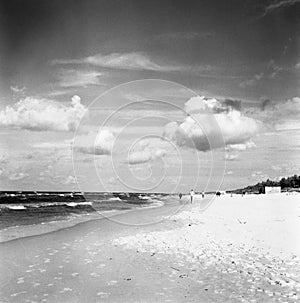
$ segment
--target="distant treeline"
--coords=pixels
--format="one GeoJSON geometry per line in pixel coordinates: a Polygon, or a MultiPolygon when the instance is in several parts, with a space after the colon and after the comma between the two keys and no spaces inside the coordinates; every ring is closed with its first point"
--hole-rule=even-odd
{"type": "Polygon", "coordinates": [[[268,186],[280,186],[282,190],[296,189],[300,190],[300,176],[295,175],[290,177],[284,178],[278,181],[273,181],[268,179],[265,181],[260,182],[254,185],[251,185],[244,188],[231,191],[231,192],[238,193],[250,193],[248,192],[255,193],[265,193],[265,187],[268,186]]]}

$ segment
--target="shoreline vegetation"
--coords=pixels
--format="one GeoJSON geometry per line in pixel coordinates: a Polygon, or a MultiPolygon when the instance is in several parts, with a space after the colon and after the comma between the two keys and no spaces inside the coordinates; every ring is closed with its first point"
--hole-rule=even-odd
{"type": "Polygon", "coordinates": [[[239,194],[243,194],[247,193],[254,194],[264,194],[265,192],[265,187],[280,187],[282,192],[290,192],[295,191],[300,192],[300,176],[294,175],[295,176],[286,177],[282,177],[280,180],[274,181],[268,179],[265,181],[260,182],[254,185],[250,185],[241,189],[232,190],[227,192],[229,192],[239,194]]]}

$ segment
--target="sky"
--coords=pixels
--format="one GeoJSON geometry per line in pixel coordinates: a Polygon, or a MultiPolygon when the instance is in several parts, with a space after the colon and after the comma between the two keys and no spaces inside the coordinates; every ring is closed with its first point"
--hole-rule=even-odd
{"type": "Polygon", "coordinates": [[[299,151],[300,147],[300,51],[300,0],[236,1],[114,1],[2,0],[0,6],[0,190],[47,190],[187,192],[193,187],[196,191],[237,188],[267,179],[274,179],[300,173],[299,151]]]}

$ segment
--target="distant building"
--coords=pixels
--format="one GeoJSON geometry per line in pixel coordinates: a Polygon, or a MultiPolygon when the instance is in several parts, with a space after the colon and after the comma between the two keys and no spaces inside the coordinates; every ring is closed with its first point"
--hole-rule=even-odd
{"type": "Polygon", "coordinates": [[[281,187],[279,186],[265,186],[265,194],[281,193],[281,187]]]}

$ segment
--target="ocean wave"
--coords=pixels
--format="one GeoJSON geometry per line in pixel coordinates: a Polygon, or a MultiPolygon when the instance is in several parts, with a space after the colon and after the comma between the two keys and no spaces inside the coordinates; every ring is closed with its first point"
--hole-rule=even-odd
{"type": "Polygon", "coordinates": [[[26,210],[27,208],[25,206],[21,205],[12,205],[5,207],[13,210],[26,210]]]}
{"type": "Polygon", "coordinates": [[[121,201],[123,200],[118,197],[111,197],[113,198],[109,198],[108,201],[121,201]]]}
{"type": "Polygon", "coordinates": [[[149,196],[145,196],[139,195],[138,198],[142,200],[151,200],[151,197],[149,196]]]}
{"type": "Polygon", "coordinates": [[[93,203],[91,202],[77,202],[79,203],[73,202],[69,202],[71,203],[66,203],[61,205],[66,205],[71,207],[75,207],[79,205],[87,205],[92,206],[93,203]]]}

